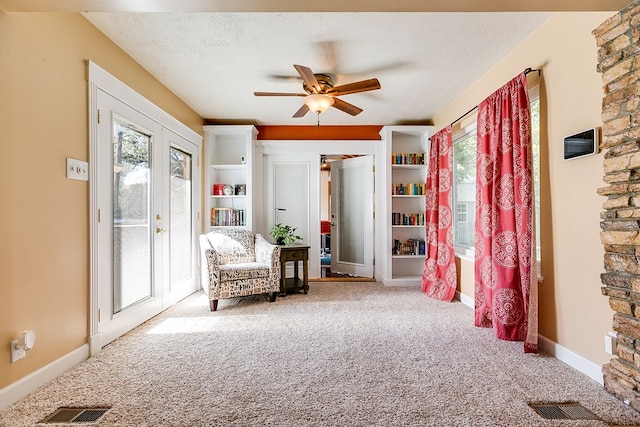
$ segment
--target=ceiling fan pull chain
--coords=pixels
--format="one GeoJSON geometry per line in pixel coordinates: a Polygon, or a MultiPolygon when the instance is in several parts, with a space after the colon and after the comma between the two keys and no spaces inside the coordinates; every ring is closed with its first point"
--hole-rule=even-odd
{"type": "Polygon", "coordinates": [[[317,126],[318,130],[320,128],[320,124],[319,120],[320,116],[320,112],[318,110],[317,115],[317,126]]]}

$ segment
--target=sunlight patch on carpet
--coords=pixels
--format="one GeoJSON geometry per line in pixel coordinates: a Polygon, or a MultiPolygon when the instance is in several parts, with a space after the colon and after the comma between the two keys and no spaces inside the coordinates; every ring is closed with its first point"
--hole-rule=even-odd
{"type": "Polygon", "coordinates": [[[268,316],[264,315],[257,315],[249,316],[246,315],[242,316],[196,317],[184,317],[170,318],[163,321],[145,333],[150,335],[171,334],[184,334],[210,332],[225,327],[233,326],[237,325],[240,320],[251,318],[264,318],[268,316]]]}

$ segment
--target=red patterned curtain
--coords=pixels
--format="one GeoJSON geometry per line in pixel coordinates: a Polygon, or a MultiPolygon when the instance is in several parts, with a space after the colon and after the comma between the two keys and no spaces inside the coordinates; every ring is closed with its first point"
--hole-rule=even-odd
{"type": "Polygon", "coordinates": [[[453,241],[453,216],[451,207],[452,193],[452,140],[451,127],[448,126],[431,137],[431,143],[425,193],[426,257],[422,277],[422,291],[428,296],[438,300],[451,301],[455,294],[457,286],[457,279],[453,241]]]}
{"type": "Polygon", "coordinates": [[[528,354],[537,352],[538,327],[536,258],[535,249],[531,131],[530,110],[525,73],[522,73],[497,91],[479,105],[477,125],[477,154],[475,272],[475,326],[492,327],[497,338],[514,341],[524,341],[524,349],[528,354]]]}

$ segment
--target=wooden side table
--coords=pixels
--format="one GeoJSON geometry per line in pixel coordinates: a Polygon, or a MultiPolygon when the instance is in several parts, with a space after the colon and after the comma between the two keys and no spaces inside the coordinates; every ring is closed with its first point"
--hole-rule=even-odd
{"type": "Polygon", "coordinates": [[[280,257],[281,265],[281,275],[280,296],[284,296],[288,293],[296,292],[301,290],[307,295],[309,289],[308,282],[308,251],[311,246],[281,246],[281,253],[280,257]],[[290,278],[286,277],[286,262],[294,262],[294,277],[290,278]],[[303,277],[300,281],[299,272],[299,262],[302,261],[303,267],[303,277]]]}

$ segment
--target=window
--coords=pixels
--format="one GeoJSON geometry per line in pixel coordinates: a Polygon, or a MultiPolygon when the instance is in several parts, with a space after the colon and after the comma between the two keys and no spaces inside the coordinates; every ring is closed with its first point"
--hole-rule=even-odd
{"type": "Polygon", "coordinates": [[[467,204],[465,203],[459,203],[457,207],[456,208],[456,214],[457,222],[460,223],[466,223],[468,220],[468,213],[467,204]]]}
{"type": "Polygon", "coordinates": [[[453,148],[454,182],[453,200],[455,224],[454,225],[454,244],[461,249],[469,249],[474,246],[475,232],[475,201],[476,197],[475,190],[476,166],[476,126],[474,122],[464,130],[454,135],[453,148]]]}
{"type": "MultiPolygon", "coordinates": [[[[475,187],[476,165],[476,122],[474,121],[453,135],[453,154],[454,180],[453,201],[455,222],[454,227],[454,242],[457,254],[468,254],[473,252],[475,236],[475,205],[476,193],[475,187]]],[[[540,239],[540,103],[538,85],[529,90],[530,101],[533,166],[535,217],[536,237],[537,245],[536,249],[538,264],[541,258],[540,239]]]]}
{"type": "Polygon", "coordinates": [[[536,241],[536,255],[539,269],[540,265],[541,256],[540,223],[540,109],[539,86],[535,86],[529,93],[530,99],[531,121],[532,148],[533,154],[533,169],[534,191],[535,219],[536,241]]]}

